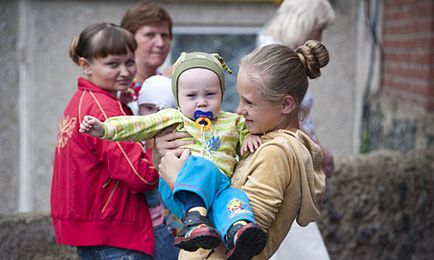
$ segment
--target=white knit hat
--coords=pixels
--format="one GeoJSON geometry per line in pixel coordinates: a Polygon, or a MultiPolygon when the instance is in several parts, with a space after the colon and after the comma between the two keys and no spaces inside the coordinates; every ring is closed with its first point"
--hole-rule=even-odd
{"type": "Polygon", "coordinates": [[[152,104],[158,107],[158,109],[171,108],[176,108],[176,104],[172,93],[171,86],[171,79],[160,75],[156,75],[149,78],[145,80],[140,90],[137,102],[138,105],[145,104],[152,104]]]}

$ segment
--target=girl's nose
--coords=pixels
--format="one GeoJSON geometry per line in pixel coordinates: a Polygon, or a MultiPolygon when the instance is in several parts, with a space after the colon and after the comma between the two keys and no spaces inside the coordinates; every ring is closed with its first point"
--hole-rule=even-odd
{"type": "Polygon", "coordinates": [[[120,74],[124,76],[128,76],[129,75],[129,71],[127,67],[125,65],[121,65],[120,68],[120,74]]]}

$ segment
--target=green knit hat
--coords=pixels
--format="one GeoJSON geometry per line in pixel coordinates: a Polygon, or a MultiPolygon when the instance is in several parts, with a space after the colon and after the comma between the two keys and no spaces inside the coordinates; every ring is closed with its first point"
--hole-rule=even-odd
{"type": "Polygon", "coordinates": [[[219,79],[222,92],[222,98],[225,90],[225,81],[224,70],[231,74],[232,72],[219,54],[215,53],[210,54],[203,52],[189,52],[191,53],[182,52],[180,56],[175,63],[173,67],[172,78],[172,90],[175,100],[178,106],[178,81],[181,74],[187,70],[194,68],[201,68],[208,69],[216,73],[219,79]]]}

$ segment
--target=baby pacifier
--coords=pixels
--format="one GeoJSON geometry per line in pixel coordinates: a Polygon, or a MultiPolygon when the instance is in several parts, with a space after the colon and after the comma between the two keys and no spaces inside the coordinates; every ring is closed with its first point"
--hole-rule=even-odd
{"type": "Polygon", "coordinates": [[[200,110],[196,110],[194,113],[194,118],[196,126],[199,129],[203,129],[203,131],[207,131],[210,129],[211,125],[211,121],[213,118],[213,114],[211,111],[205,112],[200,110]]]}

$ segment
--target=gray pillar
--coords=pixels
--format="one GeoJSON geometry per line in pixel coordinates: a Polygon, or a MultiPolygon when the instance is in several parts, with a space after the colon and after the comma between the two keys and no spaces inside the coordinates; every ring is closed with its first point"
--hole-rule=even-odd
{"type": "Polygon", "coordinates": [[[17,42],[18,7],[18,3],[14,1],[2,1],[0,8],[0,104],[0,113],[1,111],[0,121],[0,190],[1,194],[0,199],[0,213],[6,213],[16,211],[18,206],[19,158],[19,98],[19,85],[18,87],[19,71],[17,42]]]}

